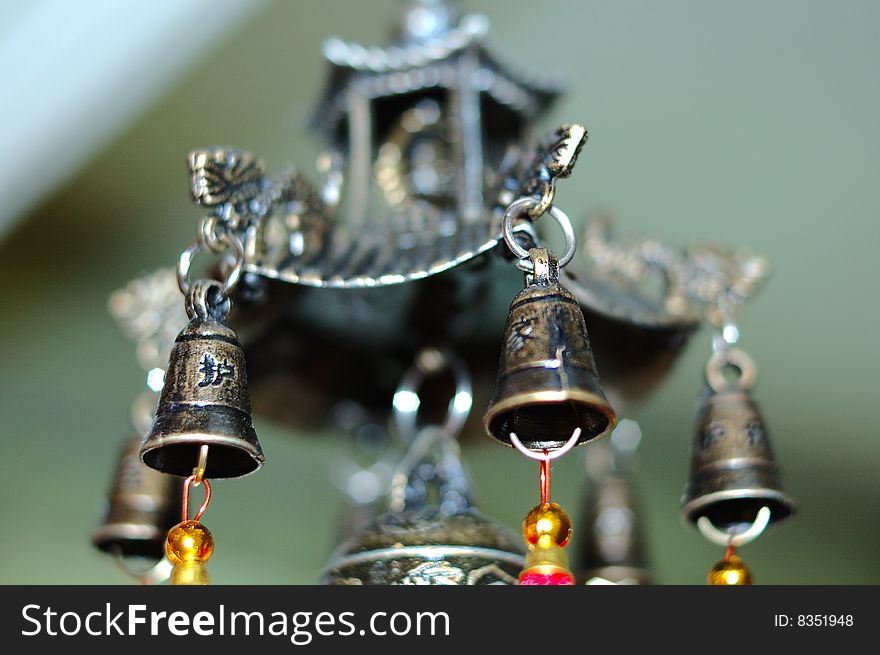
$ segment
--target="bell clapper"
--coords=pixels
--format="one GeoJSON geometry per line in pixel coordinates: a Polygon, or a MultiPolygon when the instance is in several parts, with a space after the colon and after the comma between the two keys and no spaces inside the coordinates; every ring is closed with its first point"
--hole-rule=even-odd
{"type": "Polygon", "coordinates": [[[714,543],[721,545],[726,545],[725,557],[715,564],[709,574],[707,580],[708,585],[752,585],[751,572],[734,552],[737,548],[753,541],[761,535],[769,523],[771,516],[771,510],[765,506],[759,510],[754,522],[746,529],[733,534],[729,534],[715,527],[707,516],[700,517],[697,522],[697,527],[703,536],[714,543]]]}
{"type": "Polygon", "coordinates": [[[199,521],[211,502],[211,484],[203,477],[206,465],[208,446],[204,445],[200,449],[199,463],[193,470],[193,474],[186,478],[183,487],[182,521],[170,530],[166,539],[165,549],[168,561],[174,566],[171,575],[171,585],[209,585],[210,581],[205,564],[214,552],[214,542],[212,533],[199,521]],[[191,486],[205,485],[205,498],[193,518],[189,520],[189,502],[191,486]]]}
{"type": "Polygon", "coordinates": [[[572,533],[572,525],[570,517],[558,504],[551,501],[551,465],[553,460],[569,452],[578,442],[580,429],[576,429],[570,439],[563,447],[551,452],[546,449],[539,453],[526,448],[514,433],[510,434],[511,441],[516,449],[529,458],[539,460],[540,504],[532,508],[525,518],[522,525],[523,535],[528,549],[525,560],[525,566],[519,576],[519,584],[537,586],[574,585],[574,577],[569,568],[567,555],[563,549],[569,543],[572,533]]]}

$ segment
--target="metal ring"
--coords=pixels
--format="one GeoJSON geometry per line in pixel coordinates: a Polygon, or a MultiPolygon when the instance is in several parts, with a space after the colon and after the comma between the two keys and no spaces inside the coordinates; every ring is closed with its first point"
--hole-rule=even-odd
{"type": "Polygon", "coordinates": [[[454,436],[460,432],[469,414],[473,402],[472,387],[469,373],[463,361],[450,351],[443,350],[425,349],[416,356],[415,363],[406,371],[393,397],[393,415],[398,435],[407,443],[411,441],[417,432],[416,426],[418,410],[421,403],[417,390],[428,374],[435,373],[448,369],[452,371],[455,381],[455,393],[449,402],[447,415],[440,429],[445,433],[454,436]],[[438,355],[441,359],[435,366],[430,367],[425,364],[426,355],[438,355]]]}
{"type": "Polygon", "coordinates": [[[749,390],[753,385],[757,373],[755,361],[745,352],[736,348],[729,348],[718,351],[710,357],[707,363],[705,372],[707,381],[712,389],[716,392],[720,392],[730,389],[730,385],[724,376],[724,367],[733,366],[740,370],[740,375],[735,387],[741,390],[749,390]]]}
{"type": "MultiPolygon", "coordinates": [[[[530,210],[537,206],[540,202],[530,197],[521,197],[510,204],[505,210],[502,221],[502,234],[506,244],[518,259],[526,261],[529,257],[529,251],[516,242],[513,232],[513,223],[517,218],[530,217],[530,210]]],[[[550,205],[547,212],[559,225],[563,231],[565,238],[565,249],[559,260],[559,266],[563,267],[571,261],[574,256],[576,248],[576,238],[574,229],[568,216],[560,209],[554,205],[550,205]]],[[[524,261],[522,266],[530,266],[531,262],[526,265],[524,261]]]]}
{"type": "Polygon", "coordinates": [[[771,516],[771,510],[764,505],[758,512],[751,526],[741,532],[730,533],[720,530],[714,526],[709,518],[705,516],[700,517],[697,522],[698,529],[705,538],[720,546],[737,548],[753,541],[761,535],[769,523],[771,516]]]}
{"type": "Polygon", "coordinates": [[[581,433],[581,428],[575,428],[571,437],[562,447],[549,451],[537,451],[529,449],[523,444],[515,433],[511,432],[509,436],[512,444],[519,452],[528,458],[540,461],[550,461],[558,458],[564,455],[574,448],[577,444],[581,433]]]}
{"type": "Polygon", "coordinates": [[[215,253],[222,253],[228,247],[230,239],[227,232],[217,227],[222,225],[216,216],[210,215],[203,218],[199,223],[198,240],[200,244],[215,253]]]}
{"type": "MultiPolygon", "coordinates": [[[[224,300],[228,299],[231,292],[238,283],[243,273],[244,261],[244,246],[236,236],[229,236],[225,242],[233,249],[235,259],[233,265],[221,287],[220,294],[224,300]]],[[[193,257],[204,248],[200,240],[192,244],[181,253],[177,268],[177,278],[178,286],[183,294],[187,295],[190,290],[189,274],[193,257]]]]}

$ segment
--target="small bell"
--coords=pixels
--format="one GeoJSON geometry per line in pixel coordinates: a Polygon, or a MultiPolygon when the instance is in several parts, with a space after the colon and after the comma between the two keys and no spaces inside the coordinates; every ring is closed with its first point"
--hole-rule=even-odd
{"type": "Polygon", "coordinates": [[[265,459],[253,425],[244,354],[235,332],[223,323],[228,307],[208,300],[210,294],[219,295],[217,283],[195,283],[188,294],[189,324],[177,337],[171,353],[154,425],[141,446],[141,460],[149,466],[163,472],[188,477],[197,461],[202,444],[210,447],[204,476],[208,478],[231,478],[246,475],[258,469],[265,459]]]}
{"type": "Polygon", "coordinates": [[[694,440],[692,446],[690,475],[682,502],[682,517],[695,524],[702,515],[707,517],[713,525],[722,530],[736,529],[753,523],[761,507],[766,506],[770,509],[770,522],[780,521],[791,515],[796,509],[794,502],[782,489],[779,469],[775,461],[767,431],[757,405],[745,385],[735,386],[718,386],[718,390],[707,388],[697,411],[694,440]]]}
{"type": "Polygon", "coordinates": [[[562,447],[577,427],[581,430],[579,444],[607,436],[616,424],[615,413],[605,396],[599,382],[582,311],[576,299],[559,281],[557,257],[542,247],[529,251],[534,267],[525,287],[512,301],[506,323],[495,393],[484,416],[484,427],[489,435],[510,446],[510,432],[515,433],[525,447],[534,450],[553,450],[562,447]]]}
{"type": "Polygon", "coordinates": [[[92,544],[101,551],[125,557],[141,557],[157,561],[163,557],[165,536],[170,528],[179,520],[178,515],[181,499],[181,486],[175,478],[160,473],[144,465],[138,455],[142,437],[136,435],[124,442],[106,504],[106,511],[102,522],[92,535],[92,544]]]}
{"type": "Polygon", "coordinates": [[[619,584],[651,584],[652,578],[646,557],[636,490],[627,473],[617,466],[591,477],[590,492],[587,499],[581,533],[584,537],[578,548],[577,567],[579,582],[601,581],[619,584]]]}

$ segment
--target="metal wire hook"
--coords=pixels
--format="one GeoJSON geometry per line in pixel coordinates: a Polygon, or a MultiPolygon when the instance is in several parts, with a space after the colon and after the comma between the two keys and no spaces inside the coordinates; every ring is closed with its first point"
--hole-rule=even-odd
{"type": "MultiPolygon", "coordinates": [[[[196,481],[196,475],[194,474],[186,478],[183,489],[182,516],[183,521],[189,521],[189,504],[190,488],[196,481]]],[[[192,521],[199,521],[208,507],[211,499],[211,486],[206,478],[201,481],[205,488],[205,497],[192,521]]]]}
{"type": "Polygon", "coordinates": [[[769,523],[771,516],[771,510],[765,505],[759,510],[755,519],[751,526],[745,530],[732,534],[716,528],[708,517],[704,516],[700,517],[697,522],[697,527],[703,536],[710,541],[720,546],[737,548],[753,541],[761,535],[769,523]]]}
{"type": "Polygon", "coordinates": [[[192,476],[194,477],[194,486],[199,486],[204,481],[204,477],[207,464],[207,460],[209,447],[207,443],[200,446],[198,461],[192,472],[192,476]]]}
{"type": "Polygon", "coordinates": [[[514,447],[527,457],[540,462],[539,477],[540,497],[542,506],[549,503],[551,495],[551,462],[569,452],[577,443],[581,432],[581,428],[576,428],[571,437],[561,448],[550,451],[545,449],[539,452],[528,449],[524,446],[515,433],[510,432],[510,440],[514,447]]]}

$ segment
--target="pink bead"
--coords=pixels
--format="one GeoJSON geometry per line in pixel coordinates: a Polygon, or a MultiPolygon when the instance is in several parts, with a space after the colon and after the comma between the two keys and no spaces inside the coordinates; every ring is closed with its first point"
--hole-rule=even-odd
{"type": "Polygon", "coordinates": [[[519,578],[519,585],[574,585],[574,578],[570,573],[564,572],[543,573],[523,571],[519,578]]]}

